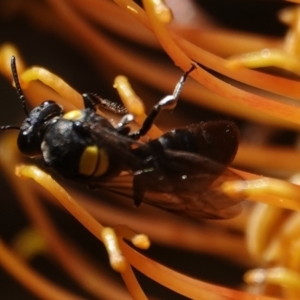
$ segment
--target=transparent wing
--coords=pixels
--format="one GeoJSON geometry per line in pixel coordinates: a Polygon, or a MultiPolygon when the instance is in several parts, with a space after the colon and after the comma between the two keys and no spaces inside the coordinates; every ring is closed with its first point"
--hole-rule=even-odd
{"type": "MultiPolygon", "coordinates": [[[[223,174],[216,178],[207,186],[203,186],[202,180],[206,181],[211,176],[206,175],[196,176],[192,178],[191,187],[194,183],[194,188],[188,191],[180,189],[167,193],[158,190],[154,191],[149,190],[145,192],[144,202],[175,214],[199,220],[206,218],[207,219],[224,219],[231,218],[239,214],[242,210],[242,206],[240,202],[245,199],[233,199],[221,192],[220,185],[225,181],[229,181],[241,179],[239,176],[228,169],[226,169],[223,174]]],[[[129,198],[133,200],[133,189],[132,185],[133,179],[133,175],[127,172],[123,172],[120,176],[116,177],[112,181],[105,183],[105,187],[111,191],[129,198]]]]}
{"type": "Polygon", "coordinates": [[[241,180],[239,176],[228,169],[227,167],[200,155],[188,152],[166,150],[174,173],[175,168],[179,170],[174,189],[171,193],[164,193],[160,196],[149,191],[146,195],[145,201],[151,204],[173,212],[178,214],[187,216],[198,219],[205,218],[221,219],[234,217],[240,213],[242,209],[240,202],[245,199],[233,199],[226,195],[221,191],[220,186],[224,181],[241,180]]]}
{"type": "Polygon", "coordinates": [[[194,218],[195,219],[201,219],[205,218],[212,219],[222,219],[231,218],[239,214],[242,210],[242,206],[240,202],[245,199],[233,199],[223,193],[219,188],[223,181],[236,180],[237,176],[227,169],[225,172],[208,186],[204,186],[200,183],[204,176],[199,177],[197,176],[191,179],[191,185],[195,183],[195,187],[188,190],[177,190],[171,193],[160,193],[148,191],[145,196],[145,202],[150,204],[180,215],[194,218]]]}

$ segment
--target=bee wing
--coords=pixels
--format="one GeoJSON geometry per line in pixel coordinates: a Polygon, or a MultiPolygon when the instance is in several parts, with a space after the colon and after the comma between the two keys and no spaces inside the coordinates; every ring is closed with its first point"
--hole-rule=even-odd
{"type": "Polygon", "coordinates": [[[102,147],[103,144],[110,150],[108,151],[113,151],[118,154],[119,159],[125,162],[133,168],[136,169],[141,169],[142,167],[141,163],[133,153],[131,150],[131,145],[139,146],[143,145],[143,144],[128,137],[120,134],[118,132],[102,126],[102,124],[97,122],[90,124],[90,133],[94,140],[98,141],[98,146],[102,147]]]}
{"type": "MultiPolygon", "coordinates": [[[[226,169],[221,175],[213,180],[209,186],[203,186],[202,181],[209,181],[211,176],[207,174],[201,174],[188,179],[191,187],[190,191],[179,189],[169,193],[166,193],[159,190],[153,191],[146,191],[144,199],[144,202],[175,214],[195,219],[195,220],[208,219],[227,219],[237,216],[242,210],[242,206],[240,202],[245,199],[234,199],[229,197],[220,190],[220,186],[224,181],[238,180],[242,179],[238,175],[228,169],[226,169]]],[[[104,184],[104,187],[109,190],[127,197],[132,200],[133,196],[133,189],[132,187],[133,175],[127,172],[123,172],[119,176],[104,184]]]]}
{"type": "MultiPolygon", "coordinates": [[[[244,199],[233,199],[223,193],[219,187],[225,181],[241,179],[240,177],[227,169],[228,167],[200,155],[184,151],[164,150],[168,159],[164,158],[158,161],[161,168],[169,182],[168,192],[167,193],[164,185],[159,186],[159,181],[156,177],[148,186],[155,186],[155,189],[147,189],[143,201],[149,204],[171,212],[177,214],[198,219],[208,218],[215,219],[231,218],[241,212],[242,208],[240,202],[244,199]]],[[[91,125],[91,131],[95,138],[100,141],[104,141],[112,150],[117,151],[120,158],[135,170],[143,170],[143,163],[130,149],[123,146],[123,144],[141,146],[142,144],[111,130],[104,128],[96,123],[91,125]]],[[[129,172],[124,173],[108,182],[100,184],[109,190],[127,197],[133,199],[133,179],[134,175],[129,172]]],[[[149,182],[154,178],[145,174],[145,179],[149,182]]]]}
{"type": "Polygon", "coordinates": [[[239,214],[242,210],[242,206],[239,202],[245,199],[235,199],[231,198],[222,192],[219,188],[223,182],[234,178],[237,179],[232,172],[227,169],[223,174],[214,181],[213,181],[211,185],[204,188],[200,187],[202,179],[207,179],[202,176],[196,176],[190,179],[191,185],[194,184],[199,186],[188,191],[176,190],[171,193],[160,193],[149,191],[146,192],[144,201],[150,204],[176,214],[199,220],[204,218],[209,219],[222,219],[231,218],[239,214]]]}
{"type": "Polygon", "coordinates": [[[162,195],[158,201],[158,195],[154,196],[150,192],[146,194],[145,201],[151,204],[173,212],[178,214],[187,216],[198,219],[204,218],[217,219],[231,218],[237,215],[241,212],[242,208],[241,202],[243,198],[238,199],[229,197],[221,191],[220,187],[225,181],[242,180],[239,176],[223,165],[206,157],[196,154],[188,152],[180,151],[167,150],[169,161],[177,165],[175,166],[179,171],[180,177],[173,192],[162,195]]]}

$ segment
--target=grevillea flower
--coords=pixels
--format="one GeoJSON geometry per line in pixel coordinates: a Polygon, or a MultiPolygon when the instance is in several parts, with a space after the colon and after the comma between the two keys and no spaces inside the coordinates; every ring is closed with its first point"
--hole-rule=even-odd
{"type": "MultiPolygon", "coordinates": [[[[171,93],[183,70],[187,70],[193,60],[199,64],[184,87],[179,104],[172,115],[165,115],[158,122],[158,127],[152,128],[148,138],[155,138],[168,129],[212,118],[221,118],[207,109],[234,117],[240,127],[242,138],[236,158],[232,166],[242,180],[223,182],[222,191],[233,197],[245,197],[244,212],[232,220],[194,222],[176,217],[151,207],[144,206],[136,210],[129,201],[104,191],[99,194],[76,188],[57,177],[53,180],[48,173],[33,165],[35,161],[24,161],[16,147],[16,135],[3,133],[0,145],[0,163],[18,199],[12,211],[2,211],[3,217],[9,215],[7,222],[1,225],[0,264],[14,278],[35,296],[44,299],[146,299],[154,297],[161,299],[184,299],[179,296],[195,299],[266,299],[270,296],[287,299],[299,299],[299,213],[300,189],[297,185],[297,173],[300,167],[300,156],[297,147],[297,132],[299,128],[299,86],[296,51],[292,53],[281,47],[293,38],[297,44],[297,26],[291,27],[285,40],[227,30],[215,24],[193,1],[169,2],[169,7],[162,1],[143,1],[143,8],[130,0],[101,1],[49,0],[44,2],[23,4],[1,3],[3,15],[12,18],[18,13],[27,18],[36,31],[51,34],[69,44],[69,49],[80,52],[95,69],[88,72],[72,66],[72,75],[80,78],[97,77],[100,87],[90,86],[104,97],[116,74],[126,74],[139,97],[133,91],[124,77],[118,77],[115,86],[123,101],[136,117],[137,126],[141,124],[147,111],[160,97],[171,93]],[[270,52],[281,53],[281,64],[267,65],[287,70],[294,75],[250,68],[266,67],[261,57],[270,52]],[[237,264],[243,271],[249,270],[244,277],[248,287],[243,288],[239,286],[223,287],[237,264]],[[253,59],[253,53],[260,53],[259,64],[250,65],[240,59],[247,57],[253,59]],[[16,221],[20,208],[29,221],[24,228],[16,221]],[[6,232],[8,221],[19,224],[10,235],[6,232]],[[109,258],[112,267],[119,271],[123,280],[118,280],[108,264],[109,258]],[[216,257],[215,262],[200,258],[200,253],[216,257]],[[144,275],[157,283],[149,287],[144,281],[144,275]],[[146,233],[156,251],[142,249],[149,246],[146,233]],[[31,177],[39,184],[16,177],[15,173],[20,177],[31,177]],[[250,288],[253,284],[259,285],[255,296],[250,288]],[[103,251],[99,240],[103,241],[110,257],[103,251]],[[215,272],[213,278],[206,277],[213,267],[215,272]],[[230,262],[222,270],[220,263],[224,260],[230,262]],[[216,273],[222,273],[217,281],[216,273]],[[140,97],[146,105],[144,110],[140,97]],[[162,285],[170,291],[161,290],[162,285]],[[42,257],[40,265],[37,257],[42,257]]],[[[29,103],[33,107],[46,99],[52,99],[62,104],[66,110],[83,107],[80,94],[67,83],[68,79],[61,75],[57,76],[41,67],[27,68],[16,48],[5,45],[0,53],[0,71],[11,80],[9,61],[12,54],[18,57],[20,80],[29,103]]],[[[51,49],[49,70],[56,59],[56,50],[51,49]]],[[[29,45],[26,48],[39,53],[43,45],[29,45]]],[[[14,295],[14,290],[8,286],[5,296],[14,295]]],[[[2,109],[9,100],[1,97],[2,109]]],[[[66,69],[71,68],[66,58],[66,69]]],[[[298,14],[290,13],[287,19],[298,14]]]]}

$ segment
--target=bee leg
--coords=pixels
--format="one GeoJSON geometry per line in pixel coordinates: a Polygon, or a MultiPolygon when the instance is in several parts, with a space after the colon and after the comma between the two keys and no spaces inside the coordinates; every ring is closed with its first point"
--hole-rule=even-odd
{"type": "Polygon", "coordinates": [[[135,207],[139,207],[143,201],[144,199],[145,192],[146,190],[144,186],[144,181],[145,179],[141,176],[143,173],[143,171],[142,171],[137,174],[134,175],[133,180],[133,198],[135,207]]]}
{"type": "Polygon", "coordinates": [[[104,99],[97,95],[93,93],[85,93],[83,94],[82,95],[85,109],[86,108],[88,108],[93,110],[96,111],[96,107],[102,108],[104,109],[120,115],[124,115],[128,114],[128,112],[126,108],[122,105],[118,103],[105,99],[104,99]]]}
{"type": "Polygon", "coordinates": [[[130,133],[130,128],[128,127],[126,127],[126,125],[134,120],[134,116],[131,114],[125,114],[118,123],[116,127],[115,127],[118,132],[119,133],[124,135],[128,135],[129,131],[130,133]]]}
{"type": "MultiPolygon", "coordinates": [[[[133,175],[133,192],[134,206],[139,207],[143,201],[144,200],[144,196],[147,189],[151,184],[149,186],[149,179],[151,182],[151,173],[154,174],[152,173],[156,170],[152,167],[149,167],[145,166],[144,168],[134,172],[133,175]]],[[[147,164],[154,158],[151,156],[150,156],[143,162],[147,164]]]]}
{"type": "Polygon", "coordinates": [[[183,74],[179,81],[176,85],[172,95],[169,95],[160,100],[152,109],[148,115],[139,131],[131,133],[132,134],[128,135],[134,139],[138,139],[142,136],[146,135],[149,130],[161,111],[166,109],[171,110],[175,108],[180,94],[188,75],[197,67],[196,63],[193,63],[190,69],[183,74]]]}
{"type": "Polygon", "coordinates": [[[175,105],[176,106],[178,99],[183,87],[186,80],[188,76],[191,72],[197,68],[197,63],[195,62],[193,62],[191,68],[183,74],[179,81],[176,85],[172,96],[174,97],[175,105]]]}

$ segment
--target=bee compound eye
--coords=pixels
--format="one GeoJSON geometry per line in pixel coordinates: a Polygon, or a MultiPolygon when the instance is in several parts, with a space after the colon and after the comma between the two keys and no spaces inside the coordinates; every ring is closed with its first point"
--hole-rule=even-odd
{"type": "Polygon", "coordinates": [[[38,135],[36,135],[34,131],[26,131],[21,129],[18,136],[17,143],[19,149],[21,153],[27,156],[32,157],[36,156],[41,154],[41,141],[38,135]]]}
{"type": "Polygon", "coordinates": [[[17,142],[19,149],[24,155],[31,156],[41,155],[41,144],[43,140],[44,133],[48,126],[55,118],[59,118],[62,116],[63,110],[61,106],[54,101],[48,100],[50,101],[45,101],[31,111],[28,116],[24,121],[21,126],[17,142]]]}

